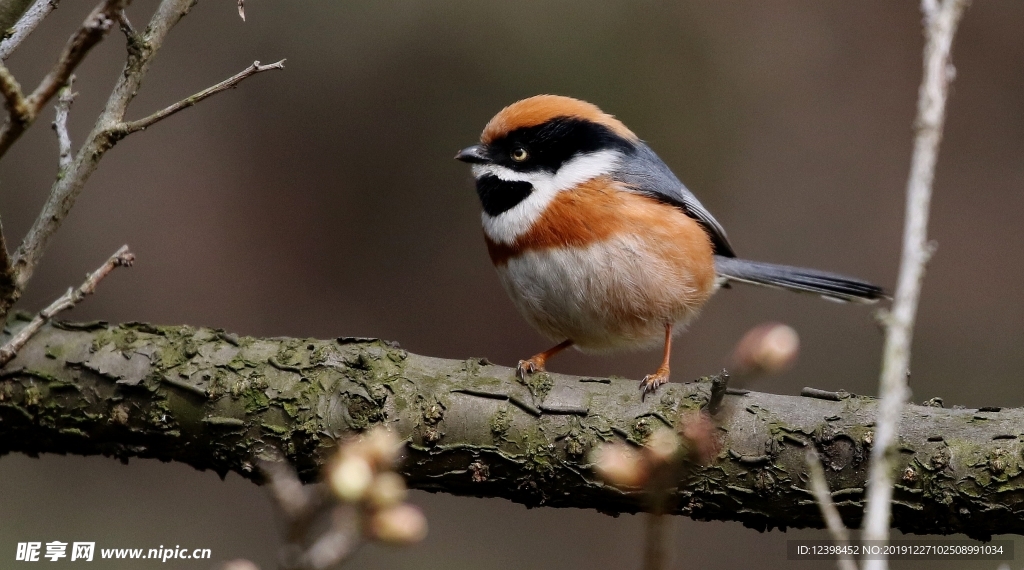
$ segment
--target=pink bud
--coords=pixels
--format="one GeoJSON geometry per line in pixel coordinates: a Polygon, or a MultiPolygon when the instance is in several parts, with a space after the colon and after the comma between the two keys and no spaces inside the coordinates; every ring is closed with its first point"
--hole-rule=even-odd
{"type": "Polygon", "coordinates": [[[591,460],[598,475],[607,482],[618,487],[639,487],[646,481],[648,474],[647,469],[639,452],[632,448],[620,443],[599,445],[591,454],[591,460]]]}
{"type": "Polygon", "coordinates": [[[376,512],[372,517],[369,524],[369,532],[376,539],[386,543],[397,544],[409,544],[422,541],[427,535],[427,522],[425,517],[417,507],[409,504],[399,504],[376,512]]]}
{"type": "Polygon", "coordinates": [[[683,417],[679,423],[680,433],[686,446],[688,453],[692,460],[704,465],[711,463],[721,450],[721,444],[715,424],[707,414],[699,412],[694,412],[683,417]]]}
{"type": "Polygon", "coordinates": [[[667,464],[673,461],[680,450],[681,446],[680,438],[675,431],[665,427],[661,427],[653,432],[649,437],[645,443],[644,454],[653,465],[658,465],[667,464]]]}
{"type": "Polygon", "coordinates": [[[799,336],[793,328],[787,325],[779,323],[766,323],[753,328],[745,334],[738,344],[733,354],[732,360],[739,373],[779,373],[789,368],[796,360],[799,350],[799,336]]]}
{"type": "Polygon", "coordinates": [[[331,467],[328,480],[332,489],[339,498],[347,502],[357,502],[364,497],[373,480],[374,476],[372,469],[368,461],[361,455],[343,453],[340,459],[331,467]]]}
{"type": "Polygon", "coordinates": [[[374,479],[367,492],[367,499],[371,505],[377,508],[386,508],[399,504],[404,501],[408,493],[404,480],[401,476],[396,473],[389,471],[378,474],[374,479]]]}

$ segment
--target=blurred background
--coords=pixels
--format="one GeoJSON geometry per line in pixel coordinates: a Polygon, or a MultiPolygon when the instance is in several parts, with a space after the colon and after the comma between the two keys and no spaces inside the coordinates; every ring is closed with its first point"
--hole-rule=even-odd
{"type": "MultiPolygon", "coordinates": [[[[548,346],[516,313],[494,275],[481,236],[478,205],[467,167],[451,159],[456,150],[474,142],[486,121],[507,103],[541,92],[586,98],[619,117],[655,149],[721,222],[743,257],[845,272],[891,287],[895,284],[921,56],[920,16],[916,2],[713,2],[524,0],[517,2],[386,0],[376,2],[248,1],[243,23],[233,1],[202,1],[169,36],[128,116],[141,117],[261,61],[287,58],[286,69],[263,74],[120,143],[105,158],[50,248],[19,308],[37,311],[127,242],[138,256],[134,269],[116,272],[68,318],[203,325],[259,336],[375,336],[399,341],[409,351],[443,357],[483,356],[507,366],[548,346]]],[[[948,406],[1024,406],[1024,33],[1024,2],[987,0],[969,8],[953,49],[957,71],[937,173],[930,234],[940,244],[926,278],[914,346],[912,386],[915,402],[939,395],[948,406]]],[[[277,515],[263,490],[242,479],[154,461],[17,455],[0,458],[0,567],[11,567],[17,541],[94,540],[109,547],[211,547],[215,561],[244,556],[272,569],[279,540],[277,515]]],[[[415,493],[432,526],[425,544],[404,550],[365,548],[350,566],[369,569],[494,568],[638,568],[643,520],[578,510],[528,509],[508,502],[415,493]]],[[[739,286],[717,295],[673,351],[673,378],[679,382],[716,372],[742,333],[764,320],[784,321],[802,334],[802,356],[794,370],[752,388],[794,395],[804,386],[875,394],[882,337],[869,308],[827,303],[813,297],[739,286]]],[[[786,539],[822,537],[816,530],[760,533],[735,524],[675,519],[672,535],[675,567],[832,568],[832,562],[786,562],[786,539]]],[[[18,243],[47,196],[58,156],[47,111],[0,165],[0,210],[9,241],[18,243]]],[[[124,38],[115,30],[80,67],[70,127],[76,146],[87,135],[123,64],[124,38]]],[[[27,89],[41,78],[93,3],[67,0],[7,63],[27,89]]],[[[552,361],[553,371],[640,378],[657,364],[659,353],[598,357],[570,354],[552,361]]],[[[128,14],[141,30],[157,2],[136,0],[128,14]]],[[[991,568],[995,563],[928,563],[928,567],[991,568]]],[[[167,562],[163,568],[208,568],[204,562],[167,562]]]]}

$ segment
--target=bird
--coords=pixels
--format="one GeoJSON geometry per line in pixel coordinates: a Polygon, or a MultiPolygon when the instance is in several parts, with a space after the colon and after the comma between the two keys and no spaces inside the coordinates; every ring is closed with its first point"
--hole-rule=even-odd
{"type": "Polygon", "coordinates": [[[536,95],[508,105],[487,122],[478,143],[460,150],[454,158],[471,165],[488,253],[504,288],[520,313],[539,332],[558,344],[518,363],[515,374],[521,379],[544,370],[549,359],[572,346],[588,354],[662,347],[662,362],[655,372],[645,376],[639,386],[642,400],[669,380],[672,337],[694,319],[714,292],[735,282],[816,294],[835,301],[873,303],[887,296],[881,287],[861,280],[829,272],[738,258],[724,228],[647,144],[618,119],[590,103],[561,95],[536,95]]]}

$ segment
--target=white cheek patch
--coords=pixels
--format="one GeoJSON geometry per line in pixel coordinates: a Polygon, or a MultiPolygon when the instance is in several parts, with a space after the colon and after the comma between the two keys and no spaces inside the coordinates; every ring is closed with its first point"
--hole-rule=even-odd
{"type": "Polygon", "coordinates": [[[532,226],[559,192],[570,189],[583,182],[612,172],[618,165],[622,157],[620,152],[612,150],[605,150],[578,156],[564,163],[556,173],[540,172],[518,172],[503,166],[491,164],[476,164],[471,168],[476,179],[486,175],[492,175],[504,181],[529,182],[533,187],[533,192],[517,205],[496,216],[491,216],[485,212],[482,213],[482,221],[485,232],[492,240],[509,246],[532,226]]]}

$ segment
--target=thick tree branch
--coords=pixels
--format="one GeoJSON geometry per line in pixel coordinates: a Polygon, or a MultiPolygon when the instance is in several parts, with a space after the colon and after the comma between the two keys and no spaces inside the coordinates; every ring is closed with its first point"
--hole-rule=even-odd
{"type": "MultiPolygon", "coordinates": [[[[340,437],[384,423],[408,441],[404,473],[413,487],[464,495],[502,497],[530,505],[593,508],[612,514],[643,511],[643,490],[623,491],[599,482],[588,464],[588,451],[603,440],[641,441],[655,428],[707,404],[713,383],[668,384],[657,396],[641,403],[632,381],[539,374],[523,385],[510,370],[479,359],[456,361],[417,356],[377,340],[260,339],[234,336],[217,330],[132,324],[117,326],[58,324],[44,326],[0,373],[0,452],[102,454],[121,458],[154,457],[255,478],[257,460],[285,456],[308,481],[314,478],[340,437]]],[[[688,468],[671,491],[673,512],[699,519],[736,520],[755,528],[820,527],[823,521],[807,481],[806,450],[813,447],[824,461],[832,499],[845,519],[855,525],[861,519],[877,399],[845,395],[837,400],[750,392],[725,395],[720,411],[722,452],[710,466],[688,468]]],[[[903,410],[897,463],[901,476],[894,495],[893,526],[914,533],[963,533],[979,538],[1005,533],[1024,533],[1024,442],[1024,409],[946,409],[912,405],[903,410]]],[[[14,334],[25,323],[11,324],[14,334]]]]}
{"type": "Polygon", "coordinates": [[[14,25],[10,27],[10,34],[5,36],[0,43],[0,61],[4,61],[14,52],[24,39],[28,37],[49,13],[56,9],[61,0],[36,0],[33,4],[27,8],[14,25]]]}
{"type": "Polygon", "coordinates": [[[102,40],[116,19],[117,13],[127,5],[130,0],[103,0],[90,14],[76,33],[72,35],[54,66],[27,99],[25,113],[16,115],[12,112],[11,119],[0,128],[0,156],[4,155],[14,143],[34,121],[42,109],[64,84],[65,85],[73,72],[93,47],[102,40]]]}
{"type": "MultiPolygon", "coordinates": [[[[917,132],[906,194],[906,206],[902,257],[893,305],[887,317],[886,335],[880,379],[880,395],[875,446],[872,450],[868,505],[863,528],[863,540],[888,540],[890,513],[895,472],[894,464],[898,462],[898,433],[903,407],[909,396],[908,377],[914,324],[926,265],[935,247],[928,242],[927,227],[935,168],[945,115],[948,87],[953,75],[950,59],[951,46],[960,19],[967,4],[965,0],[921,0],[925,21],[924,71],[919,93],[916,123],[917,132]]],[[[884,570],[887,566],[886,559],[867,560],[864,567],[871,570],[884,570]]]]}
{"type": "Polygon", "coordinates": [[[125,122],[121,127],[125,134],[129,134],[143,130],[156,123],[211,96],[234,87],[245,79],[258,73],[274,69],[284,69],[284,59],[272,64],[262,65],[257,61],[239,73],[225,80],[139,120],[125,122]]]}

